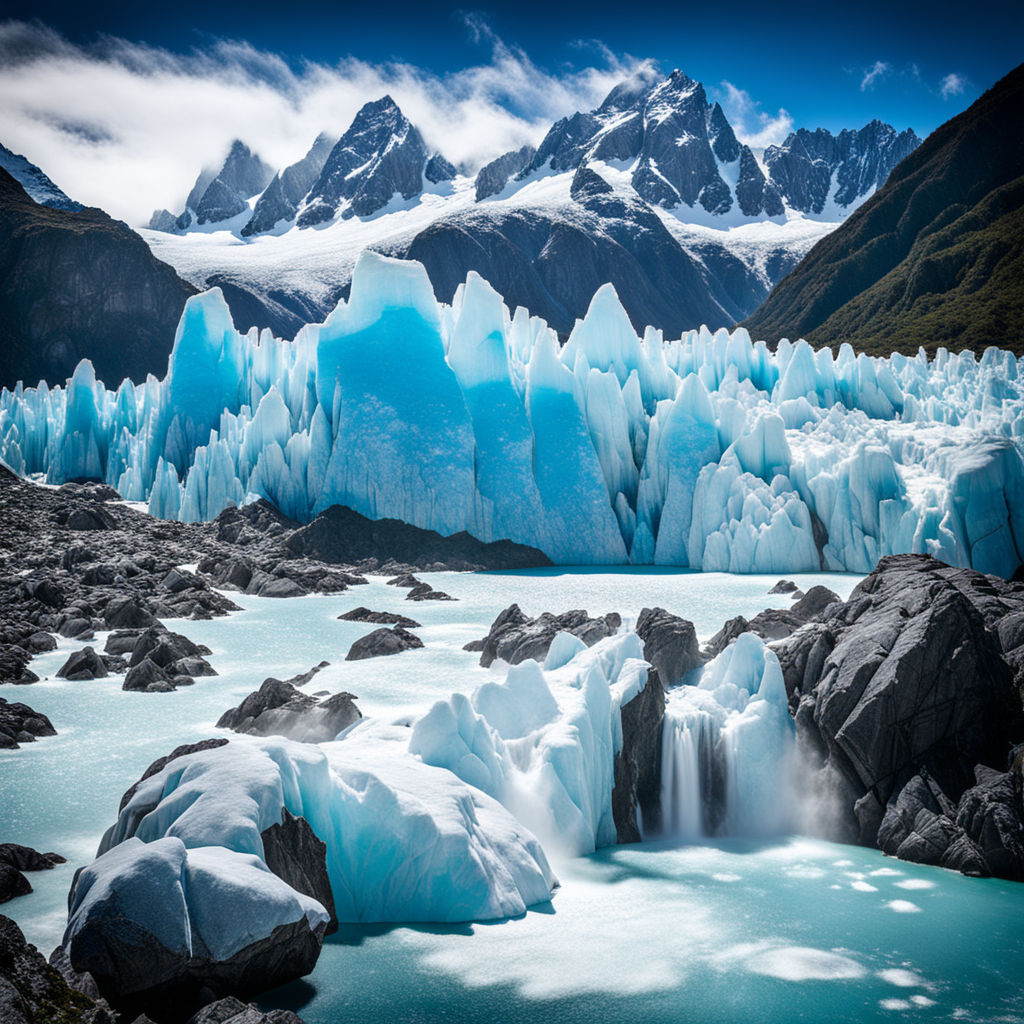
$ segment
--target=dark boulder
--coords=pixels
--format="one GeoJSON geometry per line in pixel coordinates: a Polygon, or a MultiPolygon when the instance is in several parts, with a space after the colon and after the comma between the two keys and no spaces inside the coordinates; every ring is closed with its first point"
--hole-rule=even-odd
{"type": "Polygon", "coordinates": [[[778,581],[768,592],[770,594],[791,594],[798,591],[797,585],[792,581],[783,579],[778,581]]]}
{"type": "Polygon", "coordinates": [[[395,613],[370,611],[372,610],[361,606],[348,612],[341,614],[337,618],[344,621],[355,621],[400,626],[406,629],[419,628],[420,624],[411,618],[395,613]]]}
{"type": "Polygon", "coordinates": [[[167,672],[147,656],[128,669],[122,688],[127,691],[144,692],[169,692],[176,687],[167,672]]]}
{"type": "Polygon", "coordinates": [[[56,735],[56,731],[47,717],[35,711],[24,703],[11,703],[0,696],[0,749],[16,749],[23,743],[32,742],[39,737],[56,735]]]}
{"type": "Polygon", "coordinates": [[[421,601],[450,601],[457,600],[445,592],[436,590],[426,583],[421,583],[409,589],[406,595],[406,600],[421,601]]]}
{"type": "Polygon", "coordinates": [[[111,530],[117,525],[113,516],[99,505],[92,507],[78,507],[70,514],[64,524],[67,529],[78,531],[98,531],[111,530]]]}
{"type": "Polygon", "coordinates": [[[255,859],[222,849],[212,858],[208,849],[187,850],[179,839],[167,836],[145,844],[133,836],[116,846],[77,873],[69,898],[69,918],[62,945],[75,972],[90,974],[107,1000],[130,1019],[141,1011],[158,1020],[183,1019],[211,1001],[227,996],[247,996],[307,975],[317,962],[327,924],[326,914],[310,919],[298,894],[255,859]],[[215,919],[203,911],[211,900],[222,907],[230,899],[238,915],[215,919]]]}
{"type": "Polygon", "coordinates": [[[111,630],[143,628],[155,625],[158,621],[142,604],[138,598],[132,595],[123,595],[112,598],[107,604],[103,612],[103,616],[106,626],[111,630]]]}
{"type": "Polygon", "coordinates": [[[703,665],[704,661],[701,655],[694,625],[689,621],[659,608],[643,608],[640,613],[634,630],[644,642],[644,657],[658,673],[659,679],[669,686],[675,685],[693,670],[703,665]]]}
{"type": "Polygon", "coordinates": [[[313,743],[330,741],[361,717],[352,694],[341,692],[321,699],[316,696],[302,693],[291,683],[268,677],[259,689],[248,695],[238,707],[225,712],[217,722],[218,727],[254,735],[280,735],[300,741],[313,743]]]}
{"type": "Polygon", "coordinates": [[[20,896],[29,894],[33,891],[32,886],[19,869],[0,860],[0,903],[4,903],[20,896]]]}
{"type": "Polygon", "coordinates": [[[96,653],[92,647],[87,647],[72,654],[56,673],[57,677],[72,680],[89,680],[103,678],[108,675],[107,667],[101,656],[96,653]]]}
{"type": "Polygon", "coordinates": [[[5,683],[25,685],[37,682],[39,677],[27,667],[32,657],[32,653],[19,646],[12,644],[0,644],[0,685],[5,683]]]}
{"type": "Polygon", "coordinates": [[[380,628],[355,641],[352,645],[346,657],[346,661],[362,660],[374,657],[398,654],[408,650],[421,648],[425,645],[420,639],[399,625],[391,628],[380,628]]]}
{"type": "Polygon", "coordinates": [[[554,638],[560,632],[569,632],[581,639],[587,646],[591,646],[599,640],[614,634],[621,625],[621,617],[616,613],[609,613],[602,617],[590,618],[585,610],[575,610],[557,615],[545,612],[533,620],[525,615],[516,603],[499,613],[483,641],[480,664],[488,668],[497,658],[513,665],[528,659],[543,661],[554,638]]]}

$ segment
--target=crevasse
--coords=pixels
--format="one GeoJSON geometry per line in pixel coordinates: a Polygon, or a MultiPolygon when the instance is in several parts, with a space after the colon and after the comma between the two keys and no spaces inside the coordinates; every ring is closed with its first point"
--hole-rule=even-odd
{"type": "Polygon", "coordinates": [[[1013,354],[999,350],[881,359],[782,341],[774,352],[742,330],[694,331],[669,342],[651,327],[639,338],[610,285],[601,289],[563,347],[547,324],[520,308],[511,315],[496,292],[473,272],[448,306],[437,303],[422,265],[364,253],[355,269],[350,296],[323,323],[304,327],[293,342],[236,331],[218,288],[188,300],[164,378],[107,389],[85,360],[65,386],[18,387],[0,392],[0,459],[17,472],[57,482],[82,477],[102,479],[158,516],[194,522],[212,518],[228,505],[263,496],[300,521],[338,502],[371,517],[393,517],[446,534],[466,530],[485,541],[506,538],[540,548],[561,564],[657,563],[735,572],[825,570],[869,571],[884,553],[928,552],[950,563],[1009,575],[1024,561],[1024,391],[1013,354]]]}

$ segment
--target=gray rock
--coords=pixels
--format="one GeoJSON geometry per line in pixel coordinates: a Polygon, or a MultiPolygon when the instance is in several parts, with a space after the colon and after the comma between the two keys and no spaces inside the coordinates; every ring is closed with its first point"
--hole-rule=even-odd
{"type": "Polygon", "coordinates": [[[790,594],[798,590],[797,586],[793,581],[782,579],[777,582],[768,592],[770,594],[790,594]]]}
{"type": "Polygon", "coordinates": [[[644,689],[621,708],[623,742],[621,750],[616,754],[614,766],[614,786],[612,794],[612,811],[619,843],[639,842],[642,838],[638,822],[638,808],[648,835],[656,834],[661,824],[661,752],[665,699],[659,671],[650,669],[644,689]]]}
{"type": "Polygon", "coordinates": [[[634,627],[636,632],[644,642],[644,657],[653,667],[664,684],[672,686],[682,681],[685,676],[703,664],[695,629],[692,623],[661,608],[643,608],[634,627]]]}
{"type": "Polygon", "coordinates": [[[361,606],[338,616],[338,620],[349,621],[356,621],[400,626],[406,629],[419,628],[420,624],[411,618],[395,613],[372,611],[365,607],[361,606]]]}
{"type": "Polygon", "coordinates": [[[533,620],[525,615],[516,603],[499,613],[483,641],[480,662],[481,666],[488,667],[498,658],[514,666],[529,658],[540,661],[544,659],[556,634],[560,632],[568,632],[578,637],[589,647],[606,636],[613,635],[621,625],[621,617],[616,613],[609,613],[602,617],[592,618],[584,610],[575,610],[557,615],[545,612],[533,620]]]}
{"type": "Polygon", "coordinates": [[[1005,775],[1007,752],[1024,731],[1024,719],[1015,683],[1017,649],[1003,650],[998,624],[1024,607],[1024,592],[1016,585],[969,570],[951,568],[926,556],[888,556],[856,587],[848,601],[828,605],[811,591],[800,603],[818,610],[823,619],[799,629],[776,646],[796,716],[799,741],[810,759],[822,765],[840,801],[845,838],[880,847],[899,856],[980,873],[994,872],[1016,878],[1021,860],[1019,783],[1005,775]]]}
{"type": "Polygon", "coordinates": [[[264,850],[264,860],[270,870],[294,889],[317,900],[330,914],[330,923],[327,929],[328,935],[337,930],[338,925],[333,894],[326,866],[326,844],[317,836],[305,818],[294,816],[284,807],[281,822],[271,826],[261,833],[264,850]]]}
{"type": "Polygon", "coordinates": [[[10,864],[0,861],[0,903],[4,903],[20,896],[30,894],[33,890],[31,884],[17,868],[10,864]]]}
{"type": "Polygon", "coordinates": [[[457,599],[444,592],[436,590],[426,583],[421,583],[409,589],[406,595],[406,600],[419,601],[452,601],[457,599]]]}
{"type": "Polygon", "coordinates": [[[536,154],[535,149],[527,144],[518,150],[506,153],[480,168],[475,179],[475,197],[478,202],[497,194],[503,190],[510,179],[514,177],[530,164],[536,154]]]}
{"type": "Polygon", "coordinates": [[[87,647],[72,654],[56,673],[57,677],[72,680],[89,680],[103,678],[108,675],[107,666],[101,657],[96,653],[92,647],[87,647]]]}
{"type": "Polygon", "coordinates": [[[322,699],[301,692],[291,683],[268,677],[259,689],[248,695],[238,707],[225,712],[217,722],[218,727],[255,735],[281,735],[303,742],[329,742],[361,717],[353,695],[345,692],[334,694],[322,699]]]}
{"type": "Polygon", "coordinates": [[[5,1024],[116,1024],[115,1016],[107,1009],[70,987],[58,971],[49,965],[36,947],[28,943],[16,923],[0,914],[0,1020],[5,1024]]]}
{"type": "Polygon", "coordinates": [[[398,654],[408,650],[417,649],[424,646],[421,640],[401,626],[396,626],[391,628],[380,628],[355,641],[346,656],[346,661],[363,660],[374,657],[398,654]]]}
{"type": "Polygon", "coordinates": [[[103,616],[106,626],[112,630],[145,628],[156,624],[157,620],[142,604],[138,598],[132,595],[123,595],[112,598],[104,608],[103,616]]]}
{"type": "MultiPolygon", "coordinates": [[[[247,1004],[234,997],[227,997],[206,1006],[188,1020],[186,1024],[305,1024],[300,1017],[288,1010],[272,1010],[264,1013],[252,1004],[247,1004]]],[[[133,1024],[141,1024],[138,1020],[133,1024]]]]}
{"type": "Polygon", "coordinates": [[[33,742],[36,738],[56,735],[56,731],[46,716],[35,711],[26,704],[18,702],[12,703],[0,696],[0,749],[17,749],[22,743],[33,742]]]}

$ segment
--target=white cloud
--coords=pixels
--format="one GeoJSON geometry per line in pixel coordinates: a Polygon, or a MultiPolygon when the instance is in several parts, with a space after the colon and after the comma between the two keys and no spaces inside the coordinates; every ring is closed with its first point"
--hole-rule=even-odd
{"type": "Polygon", "coordinates": [[[726,81],[722,81],[720,90],[714,91],[739,141],[748,145],[755,150],[762,150],[770,145],[781,143],[793,131],[793,121],[786,109],[780,108],[774,116],[760,110],[760,105],[745,91],[726,81]]]}
{"type": "Polygon", "coordinates": [[[943,99],[946,99],[963,94],[968,84],[966,77],[957,73],[950,73],[943,78],[940,84],[940,94],[943,99]]]}
{"type": "Polygon", "coordinates": [[[860,86],[861,91],[867,91],[873,88],[877,80],[889,73],[892,69],[890,64],[882,61],[876,61],[870,68],[866,69],[863,75],[860,86]]]}
{"type": "Polygon", "coordinates": [[[510,148],[538,142],[553,120],[575,111],[595,107],[617,82],[645,63],[603,51],[600,65],[550,72],[534,64],[522,50],[504,44],[479,17],[466,22],[473,34],[490,48],[488,61],[441,77],[403,62],[375,66],[348,56],[332,66],[307,62],[294,71],[283,59],[242,42],[223,41],[184,56],[110,37],[90,49],[75,46],[44,26],[19,22],[0,23],[0,141],[35,162],[75,199],[98,206],[134,224],[145,223],[154,208],[179,209],[200,168],[221,159],[237,136],[277,167],[300,158],[321,130],[342,134],[361,105],[389,92],[431,146],[470,170],[510,148]]]}

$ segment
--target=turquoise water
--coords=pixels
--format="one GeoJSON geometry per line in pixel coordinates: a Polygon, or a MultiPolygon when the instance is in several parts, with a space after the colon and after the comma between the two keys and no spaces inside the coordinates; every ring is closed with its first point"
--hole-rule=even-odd
{"type": "MultiPolygon", "coordinates": [[[[690,847],[644,844],[555,865],[563,885],[551,903],[511,922],[438,929],[386,926],[346,929],[329,939],[313,976],[267,996],[264,1006],[292,1006],[312,1024],[395,1021],[578,1022],[854,1021],[898,1018],[1024,1022],[1019,980],[1024,962],[1024,886],[902,864],[871,851],[801,837],[757,845],[734,842],[690,847]]],[[[61,852],[70,864],[29,877],[37,891],[3,907],[47,953],[61,938],[68,889],[75,867],[92,859],[102,832],[115,820],[120,795],[151,761],[177,745],[215,734],[215,720],[271,674],[284,678],[323,659],[333,662],[306,690],[354,691],[365,714],[405,718],[455,690],[469,691],[490,676],[461,645],[482,635],[499,610],[516,600],[529,614],[579,607],[633,617],[644,604],[658,604],[692,619],[705,639],[729,617],[789,603],[789,598],[765,594],[776,578],[603,569],[501,574],[434,574],[429,580],[459,601],[416,604],[379,580],[337,596],[280,601],[231,595],[245,610],[222,620],[167,624],[210,646],[219,675],[169,695],[124,693],[119,679],[71,683],[50,678],[30,687],[0,687],[0,696],[30,704],[50,716],[60,735],[0,756],[0,839],[61,852]],[[373,626],[337,621],[336,615],[361,604],[418,618],[426,648],[391,658],[345,664],[347,646],[373,626]]],[[[78,643],[63,640],[59,650],[35,659],[35,672],[50,677],[78,643]]],[[[794,577],[802,588],[822,581],[846,597],[857,576],[794,577]]]]}

